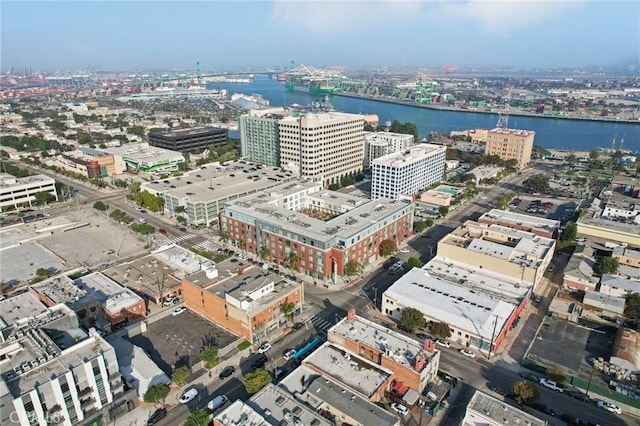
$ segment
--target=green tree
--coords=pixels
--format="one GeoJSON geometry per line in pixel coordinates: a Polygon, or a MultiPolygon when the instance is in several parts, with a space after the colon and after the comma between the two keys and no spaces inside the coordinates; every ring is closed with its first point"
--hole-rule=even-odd
{"type": "Polygon", "coordinates": [[[527,179],[522,184],[527,188],[536,193],[543,193],[548,191],[549,185],[549,176],[545,174],[540,173],[532,176],[527,179]]]}
{"type": "Polygon", "coordinates": [[[359,275],[362,273],[363,269],[362,265],[361,265],[357,262],[353,260],[350,260],[344,267],[344,274],[348,276],[352,276],[359,275]]]}
{"type": "Polygon", "coordinates": [[[590,152],[589,157],[592,160],[598,160],[600,156],[599,150],[595,149],[590,152]]]}
{"type": "Polygon", "coordinates": [[[176,216],[176,221],[180,223],[181,224],[185,224],[187,223],[187,219],[183,216],[176,216]]]}
{"type": "Polygon", "coordinates": [[[185,213],[186,211],[186,207],[184,206],[177,206],[174,210],[175,213],[185,213]]]}
{"type": "Polygon", "coordinates": [[[640,293],[632,293],[627,296],[625,305],[624,314],[626,318],[628,318],[627,326],[640,332],[640,293]]]}
{"type": "Polygon", "coordinates": [[[329,190],[336,191],[340,188],[340,185],[338,184],[330,184],[328,187],[329,190]]]}
{"type": "Polygon", "coordinates": [[[529,405],[535,402],[539,399],[539,395],[535,387],[531,384],[526,381],[522,380],[514,383],[511,388],[511,392],[516,402],[521,405],[529,405]]]}
{"type": "Polygon", "coordinates": [[[79,145],[87,145],[91,143],[91,137],[88,133],[82,132],[77,132],[76,138],[79,145]]]}
{"type": "Polygon", "coordinates": [[[96,201],[93,205],[93,208],[100,211],[104,211],[107,210],[107,206],[104,202],[100,201],[96,201]]]}
{"type": "Polygon", "coordinates": [[[619,265],[618,259],[610,256],[606,256],[601,258],[598,262],[598,266],[602,274],[614,274],[617,272],[619,265]]]}
{"type": "Polygon", "coordinates": [[[421,220],[419,221],[414,222],[414,231],[417,233],[422,233],[427,227],[427,223],[424,221],[421,220]]]}
{"type": "Polygon", "coordinates": [[[391,239],[386,239],[380,242],[379,251],[380,256],[387,257],[392,255],[396,253],[398,249],[397,250],[397,245],[395,241],[391,239]]]}
{"type": "Polygon", "coordinates": [[[265,261],[267,261],[270,259],[271,255],[269,248],[266,246],[262,246],[260,250],[260,258],[265,261]]]}
{"type": "Polygon", "coordinates": [[[419,258],[415,257],[409,257],[409,259],[407,261],[407,265],[411,268],[421,268],[423,265],[419,258]]]}
{"type": "Polygon", "coordinates": [[[294,313],[296,306],[295,304],[291,302],[285,301],[280,307],[280,312],[284,315],[287,320],[293,322],[294,317],[294,313]]]}
{"type": "Polygon", "coordinates": [[[432,219],[426,219],[425,222],[426,226],[429,227],[433,226],[434,222],[432,219]]]}
{"type": "Polygon", "coordinates": [[[448,214],[449,210],[448,207],[444,206],[440,206],[438,209],[439,215],[443,217],[444,217],[448,214]]]}
{"type": "Polygon", "coordinates": [[[261,389],[268,384],[272,382],[272,378],[268,371],[264,369],[258,369],[243,376],[243,380],[246,391],[250,394],[255,394],[261,389]]]}
{"type": "Polygon", "coordinates": [[[173,371],[171,378],[172,382],[176,384],[177,386],[181,386],[185,384],[188,378],[191,373],[189,367],[185,366],[181,366],[173,371]]]}
{"type": "Polygon", "coordinates": [[[546,369],[546,373],[549,378],[554,381],[558,383],[560,383],[564,382],[566,377],[566,373],[563,368],[554,365],[546,369]]]}
{"type": "Polygon", "coordinates": [[[401,315],[400,322],[403,328],[404,329],[411,332],[418,328],[424,328],[426,325],[426,321],[423,314],[419,310],[412,308],[403,308],[401,315]]]}
{"type": "Polygon", "coordinates": [[[145,133],[143,126],[134,125],[129,127],[128,126],[127,133],[129,134],[138,135],[136,136],[143,137],[145,133]]]}
{"type": "Polygon", "coordinates": [[[46,205],[47,204],[55,198],[51,193],[44,191],[40,192],[38,192],[34,194],[35,199],[38,204],[42,204],[46,205]]]}
{"type": "Polygon", "coordinates": [[[200,360],[205,363],[205,368],[210,369],[220,363],[218,347],[209,344],[202,347],[200,351],[200,360]]]}
{"type": "Polygon", "coordinates": [[[224,244],[228,244],[227,243],[229,240],[229,235],[227,231],[223,230],[219,232],[219,237],[224,244]]]}
{"type": "Polygon", "coordinates": [[[36,271],[36,276],[39,278],[45,278],[51,276],[52,274],[51,270],[46,268],[38,268],[36,271]]]}
{"type": "Polygon", "coordinates": [[[577,224],[572,221],[567,223],[560,237],[561,241],[566,242],[571,242],[575,240],[577,236],[577,224]]]}
{"type": "Polygon", "coordinates": [[[4,282],[0,282],[0,294],[5,294],[5,293],[7,290],[7,286],[4,282]]]}
{"type": "Polygon", "coordinates": [[[342,187],[346,187],[348,186],[353,185],[354,182],[353,178],[349,176],[345,176],[341,181],[341,185],[342,187]]]}
{"type": "Polygon", "coordinates": [[[162,383],[149,386],[143,397],[144,401],[148,403],[152,403],[156,404],[161,402],[164,408],[166,398],[170,392],[170,388],[166,383],[162,383]]]}
{"type": "Polygon", "coordinates": [[[450,337],[451,335],[451,330],[448,324],[443,322],[436,322],[431,324],[430,329],[431,333],[436,337],[441,339],[445,339],[450,337]]]}
{"type": "Polygon", "coordinates": [[[208,426],[211,422],[209,413],[206,410],[202,409],[188,416],[182,426],[208,426]]]}
{"type": "Polygon", "coordinates": [[[287,265],[289,269],[293,270],[297,270],[298,262],[298,257],[296,253],[292,252],[291,251],[287,259],[287,265]]]}

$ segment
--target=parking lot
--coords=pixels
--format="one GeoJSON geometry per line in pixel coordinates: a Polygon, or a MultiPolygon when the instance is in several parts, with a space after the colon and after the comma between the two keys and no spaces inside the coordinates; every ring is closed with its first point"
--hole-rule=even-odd
{"type": "Polygon", "coordinates": [[[150,324],[146,332],[130,338],[131,342],[145,350],[152,359],[166,374],[170,376],[175,367],[186,365],[192,366],[200,361],[199,356],[200,349],[205,345],[210,344],[221,348],[228,345],[237,339],[235,336],[205,319],[188,310],[176,316],[169,316],[150,324]]]}
{"type": "Polygon", "coordinates": [[[521,201],[517,208],[511,207],[512,211],[516,212],[554,220],[567,221],[571,219],[578,204],[579,200],[569,199],[562,199],[527,196],[520,196],[518,197],[521,201]],[[542,205],[545,203],[550,203],[550,207],[546,213],[541,210],[543,210],[542,205]],[[533,211],[536,206],[536,202],[538,202],[540,208],[538,208],[533,211]]]}
{"type": "Polygon", "coordinates": [[[547,366],[555,365],[564,367],[571,374],[584,376],[589,374],[592,369],[587,360],[590,357],[603,357],[608,360],[614,337],[614,328],[593,324],[587,324],[593,328],[554,318],[548,325],[543,325],[535,339],[528,357],[540,364],[547,366]]]}

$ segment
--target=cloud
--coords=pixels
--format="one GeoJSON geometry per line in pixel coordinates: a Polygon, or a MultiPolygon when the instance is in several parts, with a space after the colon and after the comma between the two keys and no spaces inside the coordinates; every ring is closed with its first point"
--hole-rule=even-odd
{"type": "Polygon", "coordinates": [[[383,33],[386,25],[395,27],[403,23],[414,19],[421,14],[424,2],[416,1],[370,1],[360,0],[344,1],[326,0],[305,1],[301,0],[293,1],[279,0],[274,2],[271,11],[270,19],[280,25],[297,28],[317,36],[330,36],[336,34],[343,36],[342,31],[346,31],[351,33],[355,30],[366,28],[376,28],[383,33]]]}
{"type": "Polygon", "coordinates": [[[531,0],[504,0],[500,1],[484,0],[467,0],[456,2],[440,3],[441,11],[446,19],[465,19],[475,22],[487,33],[493,35],[506,35],[524,27],[530,26],[548,19],[554,16],[564,13],[567,9],[581,5],[581,1],[531,0]]]}

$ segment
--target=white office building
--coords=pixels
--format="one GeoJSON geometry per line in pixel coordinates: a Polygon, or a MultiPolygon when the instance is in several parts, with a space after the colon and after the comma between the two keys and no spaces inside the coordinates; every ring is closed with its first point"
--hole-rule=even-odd
{"type": "Polygon", "coordinates": [[[58,201],[58,196],[55,185],[55,180],[49,176],[43,175],[36,175],[19,178],[4,173],[0,173],[0,208],[17,208],[20,206],[27,206],[32,207],[32,203],[36,200],[35,194],[45,192],[51,194],[58,201]]]}
{"type": "Polygon", "coordinates": [[[389,132],[365,132],[365,147],[364,164],[365,168],[369,168],[373,160],[377,158],[397,152],[403,151],[414,145],[414,135],[389,132]]]}
{"type": "Polygon", "coordinates": [[[404,151],[390,154],[373,160],[371,164],[372,178],[371,199],[384,198],[396,199],[402,196],[412,196],[433,184],[439,182],[443,179],[446,147],[432,144],[420,144],[404,151]]]}
{"type": "Polygon", "coordinates": [[[279,121],[280,143],[280,162],[282,167],[297,170],[301,176],[322,179],[323,185],[339,184],[344,177],[356,174],[362,170],[364,150],[364,131],[365,117],[361,114],[333,113],[307,113],[299,117],[287,117],[279,121]]]}

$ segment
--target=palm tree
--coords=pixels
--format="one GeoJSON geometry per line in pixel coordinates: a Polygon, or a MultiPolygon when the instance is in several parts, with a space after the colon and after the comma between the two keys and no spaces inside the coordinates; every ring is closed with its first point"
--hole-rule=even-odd
{"type": "Polygon", "coordinates": [[[270,251],[268,247],[267,246],[263,246],[260,251],[260,257],[261,259],[266,261],[270,259],[270,251]]]}
{"type": "Polygon", "coordinates": [[[296,253],[292,252],[291,252],[288,257],[287,262],[288,268],[293,270],[297,270],[298,262],[298,257],[296,253]]]}
{"type": "Polygon", "coordinates": [[[291,302],[285,301],[280,307],[280,312],[284,315],[287,320],[293,322],[295,308],[295,304],[291,302]]]}
{"type": "Polygon", "coordinates": [[[219,233],[219,237],[224,244],[226,245],[229,239],[229,235],[228,232],[223,230],[219,233]]]}

